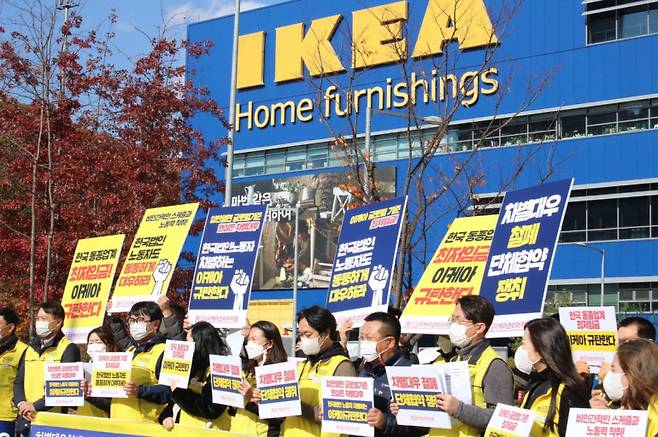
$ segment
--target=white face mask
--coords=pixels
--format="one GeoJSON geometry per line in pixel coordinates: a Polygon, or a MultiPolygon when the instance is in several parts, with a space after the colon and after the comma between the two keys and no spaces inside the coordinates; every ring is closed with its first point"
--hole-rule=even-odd
{"type": "Polygon", "coordinates": [[[105,344],[101,343],[91,343],[87,345],[87,354],[91,356],[91,355],[95,354],[104,353],[108,350],[105,344]]]}
{"type": "Polygon", "coordinates": [[[450,324],[449,331],[449,337],[452,344],[459,348],[466,347],[470,343],[471,339],[466,333],[468,328],[467,326],[454,322],[450,324]]]}
{"type": "Polygon", "coordinates": [[[531,373],[534,366],[539,360],[533,362],[529,357],[528,351],[521,345],[516,351],[514,357],[514,362],[517,369],[522,372],[528,375],[531,373]]]}
{"type": "Polygon", "coordinates": [[[361,340],[359,344],[360,352],[361,356],[366,362],[370,362],[375,360],[379,358],[380,354],[376,350],[378,342],[374,341],[365,340],[361,340]]]}
{"type": "Polygon", "coordinates": [[[245,350],[249,359],[255,359],[263,355],[266,351],[264,347],[252,341],[249,341],[245,346],[245,350]]]}
{"type": "Polygon", "coordinates": [[[139,323],[134,323],[130,325],[130,334],[134,340],[139,341],[145,338],[148,334],[147,323],[141,322],[137,322],[139,323]]]}
{"type": "Polygon", "coordinates": [[[36,321],[35,325],[35,329],[36,333],[39,337],[44,338],[48,337],[52,332],[50,328],[50,323],[47,321],[36,321]]]}
{"type": "Polygon", "coordinates": [[[622,377],[624,373],[620,373],[609,371],[606,375],[603,381],[603,387],[606,394],[612,401],[617,401],[621,400],[624,394],[626,388],[623,385],[622,377]]]}
{"type": "Polygon", "coordinates": [[[303,352],[306,356],[310,356],[317,355],[321,350],[321,344],[320,337],[311,337],[313,338],[305,337],[301,337],[301,348],[303,352]]]}

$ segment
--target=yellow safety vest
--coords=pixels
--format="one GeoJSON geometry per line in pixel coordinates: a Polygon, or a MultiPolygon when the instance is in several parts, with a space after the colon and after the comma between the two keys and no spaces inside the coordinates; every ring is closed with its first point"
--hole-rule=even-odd
{"type": "Polygon", "coordinates": [[[0,421],[13,421],[16,419],[18,412],[11,401],[13,394],[13,386],[21,358],[28,347],[28,345],[18,339],[13,348],[0,355],[0,421]]]}
{"type": "MultiPolygon", "coordinates": [[[[26,349],[24,361],[25,362],[24,371],[24,391],[26,400],[32,403],[44,397],[45,395],[45,363],[60,363],[63,355],[67,347],[71,344],[66,337],[62,337],[59,341],[56,347],[49,347],[40,355],[34,348],[30,347],[26,349]]],[[[59,408],[51,410],[51,412],[57,412],[61,410],[59,408]]]]}
{"type": "MultiPolygon", "coordinates": [[[[302,403],[315,407],[321,405],[321,382],[320,378],[323,376],[333,376],[338,366],[349,359],[342,355],[336,355],[326,360],[318,362],[314,365],[309,365],[308,360],[299,363],[298,368],[299,377],[300,397],[302,403]]],[[[281,428],[281,437],[313,437],[320,436],[324,437],[337,436],[337,434],[321,432],[321,424],[313,420],[308,419],[303,416],[286,417],[281,428]]]]}
{"type": "Polygon", "coordinates": [[[107,412],[102,409],[97,407],[85,400],[83,406],[78,407],[75,414],[80,416],[91,417],[108,418],[109,416],[107,412]]]}
{"type": "Polygon", "coordinates": [[[544,431],[544,425],[550,405],[552,392],[552,387],[545,394],[539,395],[529,407],[527,404],[529,396],[529,392],[526,393],[521,404],[522,408],[528,409],[536,413],[537,417],[534,422],[532,427],[531,434],[534,437],[560,437],[558,430],[558,426],[560,414],[559,408],[563,391],[566,385],[562,383],[558,386],[558,391],[556,399],[556,411],[553,420],[554,427],[552,431],[544,431]]]}
{"type": "MultiPolygon", "coordinates": [[[[266,437],[269,429],[269,421],[260,419],[257,415],[243,408],[239,408],[231,421],[230,432],[242,433],[259,437],[266,437]]],[[[243,378],[247,380],[252,387],[256,387],[256,380],[254,374],[247,374],[243,372],[243,378]]]]}
{"type": "MultiPolygon", "coordinates": [[[[222,414],[217,418],[213,420],[207,420],[207,419],[194,416],[186,412],[181,408],[180,414],[178,422],[181,424],[201,428],[228,431],[231,425],[231,417],[228,413],[228,408],[226,408],[222,414]]],[[[202,394],[204,382],[195,381],[190,383],[188,388],[198,394],[202,394]]],[[[206,378],[210,375],[210,370],[208,369],[206,376],[206,378]]]]}
{"type": "Polygon", "coordinates": [[[647,437],[653,437],[658,436],[658,394],[654,394],[651,399],[648,408],[647,407],[648,414],[647,437]]]}
{"type": "MultiPolygon", "coordinates": [[[[503,360],[490,345],[482,352],[482,354],[475,364],[468,364],[470,378],[471,380],[473,405],[477,407],[483,408],[487,407],[484,394],[483,380],[492,362],[497,359],[503,360]]],[[[477,437],[482,435],[483,431],[467,425],[453,419],[452,424],[452,429],[446,429],[434,428],[430,429],[429,436],[450,437],[477,437]]],[[[451,361],[453,362],[460,361],[460,357],[456,356],[451,361]]]]}
{"type": "MultiPolygon", "coordinates": [[[[157,423],[160,414],[166,405],[162,405],[154,403],[135,397],[130,397],[126,398],[113,398],[111,403],[110,414],[110,418],[114,418],[132,420],[152,421],[157,423]]],[[[165,343],[157,343],[147,351],[140,352],[133,356],[131,371],[131,382],[137,385],[144,386],[152,386],[158,384],[157,371],[157,364],[165,349],[165,343]]]]}

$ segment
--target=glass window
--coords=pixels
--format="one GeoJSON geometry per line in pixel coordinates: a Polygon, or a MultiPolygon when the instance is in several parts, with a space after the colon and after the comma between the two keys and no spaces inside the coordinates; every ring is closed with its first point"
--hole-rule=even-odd
{"type": "Polygon", "coordinates": [[[649,207],[650,199],[647,197],[636,197],[632,198],[623,198],[619,199],[619,215],[620,227],[645,226],[649,226],[649,207]]]}
{"type": "Polygon", "coordinates": [[[608,105],[606,106],[596,107],[589,110],[587,119],[588,125],[588,134],[593,135],[600,135],[616,133],[617,110],[616,105],[608,105]]]}
{"type": "Polygon", "coordinates": [[[586,202],[569,202],[567,208],[562,226],[562,230],[567,231],[579,230],[583,230],[587,227],[585,222],[586,218],[586,202]]]}
{"type": "Polygon", "coordinates": [[[642,102],[638,103],[633,103],[620,105],[619,114],[619,132],[647,129],[649,125],[649,121],[648,118],[649,114],[647,102],[642,102]]]}
{"type": "Polygon", "coordinates": [[[588,208],[588,228],[592,229],[617,228],[617,199],[610,199],[606,200],[589,201],[587,206],[588,208]]]}
{"type": "Polygon", "coordinates": [[[651,222],[653,226],[658,226],[658,196],[652,196],[652,209],[651,207],[652,213],[652,218],[651,222]]]}
{"type": "Polygon", "coordinates": [[[285,155],[286,155],[284,151],[271,151],[266,153],[266,174],[276,173],[280,173],[285,171],[285,155]]]}
{"type": "Polygon", "coordinates": [[[396,136],[387,136],[381,137],[376,139],[374,146],[374,160],[376,162],[393,160],[397,159],[397,154],[398,142],[396,136]]]}
{"type": "Polygon", "coordinates": [[[245,176],[252,176],[264,174],[265,168],[264,170],[265,162],[265,157],[264,153],[257,153],[253,153],[247,154],[245,162],[245,176]]]}
{"type": "Polygon", "coordinates": [[[540,142],[555,139],[556,114],[543,114],[541,115],[531,116],[528,123],[529,137],[529,142],[540,142]]]}
{"type": "Polygon", "coordinates": [[[233,176],[236,177],[244,177],[245,175],[245,164],[244,155],[234,155],[233,162],[233,176]]]}
{"type": "Polygon", "coordinates": [[[475,124],[473,133],[474,137],[474,145],[481,147],[498,147],[500,143],[499,140],[499,133],[498,123],[488,121],[475,124]]]}
{"type": "Polygon", "coordinates": [[[306,147],[302,146],[299,146],[288,149],[286,160],[286,171],[293,171],[302,170],[305,168],[306,158],[306,147]]]}
{"type": "Polygon", "coordinates": [[[658,99],[652,99],[650,103],[650,113],[651,119],[649,128],[653,129],[658,129],[658,99]]]}
{"type": "Polygon", "coordinates": [[[331,145],[329,152],[329,161],[328,165],[331,167],[335,167],[344,166],[345,162],[344,151],[340,146],[336,145],[331,145]]]}
{"type": "Polygon", "coordinates": [[[560,233],[559,243],[581,242],[587,241],[586,235],[585,231],[564,231],[560,233]]]}
{"type": "Polygon", "coordinates": [[[658,33],[658,5],[655,4],[650,6],[649,15],[649,33],[658,33]]]}
{"type": "Polygon", "coordinates": [[[610,229],[612,230],[593,231],[591,230],[587,232],[587,241],[595,241],[614,240],[618,240],[617,229],[610,229]]]}
{"type": "Polygon", "coordinates": [[[528,125],[525,117],[520,117],[508,122],[503,122],[503,127],[501,127],[501,137],[502,145],[505,146],[524,144],[528,142],[527,133],[528,125]]]}
{"type": "Polygon", "coordinates": [[[611,11],[604,13],[596,14],[588,16],[587,20],[588,32],[588,44],[614,40],[616,37],[616,28],[615,11],[611,11]]]}
{"type": "Polygon", "coordinates": [[[308,159],[307,168],[325,168],[328,164],[328,150],[327,146],[323,144],[309,146],[308,151],[308,159]]]}
{"type": "Polygon", "coordinates": [[[619,38],[627,38],[648,34],[648,23],[647,10],[646,6],[641,6],[643,7],[625,9],[619,10],[618,25],[618,32],[619,38]]]}
{"type": "Polygon", "coordinates": [[[586,126],[585,110],[582,111],[572,111],[566,112],[560,117],[561,135],[563,138],[578,137],[586,135],[586,131],[585,124],[586,126]]]}

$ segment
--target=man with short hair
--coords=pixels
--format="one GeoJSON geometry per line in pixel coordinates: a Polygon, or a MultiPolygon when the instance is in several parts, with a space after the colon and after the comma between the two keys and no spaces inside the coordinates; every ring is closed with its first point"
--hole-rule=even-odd
{"type": "Polygon", "coordinates": [[[0,428],[9,430],[13,429],[18,412],[17,408],[11,402],[13,395],[13,385],[18,372],[20,362],[28,346],[24,342],[20,341],[16,335],[16,329],[19,322],[19,318],[15,311],[9,308],[0,308],[0,361],[1,371],[3,376],[0,380],[0,422],[6,422],[0,428]]]}
{"type": "Polygon", "coordinates": [[[498,403],[513,405],[513,375],[509,366],[494,350],[485,338],[494,318],[494,308],[490,302],[478,295],[467,295],[459,299],[450,319],[449,337],[452,344],[456,346],[456,355],[451,361],[468,361],[472,392],[472,405],[465,404],[450,394],[438,394],[438,406],[459,422],[453,424],[453,429],[431,429],[429,436],[479,436],[483,434],[498,403]]]}
{"type": "Polygon", "coordinates": [[[389,386],[386,371],[386,366],[410,366],[413,362],[398,348],[400,337],[400,324],[397,318],[384,312],[377,312],[366,316],[360,335],[360,350],[362,358],[362,363],[358,370],[357,376],[373,378],[374,404],[367,414],[368,423],[374,427],[376,436],[408,436],[412,437],[421,436],[427,434],[427,429],[415,427],[399,425],[389,409],[392,396],[389,386]]]}
{"type": "Polygon", "coordinates": [[[636,340],[641,338],[648,339],[655,342],[656,338],[656,328],[649,320],[637,316],[625,318],[618,323],[618,333],[619,345],[629,341],[636,340]]]}
{"type": "Polygon", "coordinates": [[[13,402],[19,412],[16,424],[16,432],[20,435],[29,435],[29,425],[34,419],[38,411],[52,410],[45,406],[45,363],[64,363],[80,361],[80,352],[77,346],[69,341],[64,335],[62,331],[65,315],[63,307],[57,302],[46,302],[41,305],[36,317],[35,328],[36,335],[31,342],[21,358],[13,388],[13,402]]]}

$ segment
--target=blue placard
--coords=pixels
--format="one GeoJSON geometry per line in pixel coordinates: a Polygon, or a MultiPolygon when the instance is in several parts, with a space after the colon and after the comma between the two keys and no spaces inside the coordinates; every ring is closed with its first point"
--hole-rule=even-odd
{"type": "Polygon", "coordinates": [[[12,437],[14,436],[15,428],[15,422],[13,421],[0,421],[0,437],[12,437]]]}
{"type": "Polygon", "coordinates": [[[573,180],[569,179],[535,186],[507,193],[502,205],[486,266],[480,294],[494,304],[496,315],[494,323],[488,333],[489,337],[506,337],[512,335],[522,335],[524,325],[530,318],[541,316],[545,294],[556,246],[573,180]]]}
{"type": "Polygon", "coordinates": [[[240,328],[245,324],[256,259],[260,242],[267,206],[263,205],[249,205],[236,207],[214,208],[209,210],[199,251],[190,295],[189,318],[191,323],[202,320],[209,322],[218,328],[240,328]]]}
{"type": "Polygon", "coordinates": [[[349,210],[345,215],[337,247],[327,299],[327,309],[333,312],[339,323],[350,319],[356,328],[363,323],[363,318],[371,312],[385,310],[389,300],[389,292],[394,271],[400,232],[405,216],[406,196],[384,201],[349,210]]]}

